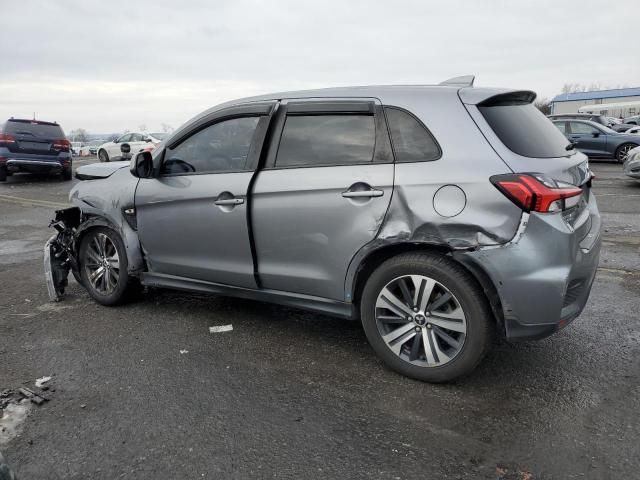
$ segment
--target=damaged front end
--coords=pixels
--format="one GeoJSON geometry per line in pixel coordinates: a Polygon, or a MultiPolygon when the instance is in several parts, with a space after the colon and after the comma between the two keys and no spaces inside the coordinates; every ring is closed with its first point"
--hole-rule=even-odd
{"type": "Polygon", "coordinates": [[[77,206],[65,209],[57,210],[55,218],[50,222],[49,227],[58,231],[46,243],[44,249],[44,265],[45,275],[49,297],[53,301],[59,301],[62,297],[68,283],[67,278],[71,270],[78,279],[79,273],[75,240],[76,231],[81,222],[81,211],[77,206]]]}

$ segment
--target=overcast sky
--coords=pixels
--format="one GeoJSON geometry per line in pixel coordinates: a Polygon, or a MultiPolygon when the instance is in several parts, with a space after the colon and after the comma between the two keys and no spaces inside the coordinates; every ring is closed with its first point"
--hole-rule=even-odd
{"type": "Polygon", "coordinates": [[[452,76],[475,73],[476,85],[528,88],[547,98],[559,93],[564,83],[640,86],[640,0],[504,1],[477,0],[295,1],[220,0],[190,1],[0,0],[0,44],[3,50],[0,71],[0,122],[11,116],[43,119],[59,121],[67,132],[79,127],[94,132],[118,132],[146,125],[149,131],[158,130],[163,123],[176,127],[205,108],[230,99],[275,91],[329,86],[392,83],[436,83],[452,76]]]}

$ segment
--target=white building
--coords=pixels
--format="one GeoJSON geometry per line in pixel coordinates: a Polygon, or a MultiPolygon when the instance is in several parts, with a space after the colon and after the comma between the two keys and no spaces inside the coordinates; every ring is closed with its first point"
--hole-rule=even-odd
{"type": "Polygon", "coordinates": [[[636,88],[631,88],[604,90],[563,94],[557,96],[552,99],[551,104],[552,114],[577,113],[597,113],[613,117],[627,117],[640,114],[640,87],[636,88]]]}

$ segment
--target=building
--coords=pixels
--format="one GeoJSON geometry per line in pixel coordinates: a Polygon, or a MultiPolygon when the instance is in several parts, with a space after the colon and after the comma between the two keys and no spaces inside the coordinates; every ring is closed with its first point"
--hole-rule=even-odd
{"type": "Polygon", "coordinates": [[[551,102],[552,114],[579,113],[598,113],[606,116],[619,117],[627,117],[640,114],[640,87],[636,88],[629,88],[569,93],[559,95],[553,98],[551,102]]]}

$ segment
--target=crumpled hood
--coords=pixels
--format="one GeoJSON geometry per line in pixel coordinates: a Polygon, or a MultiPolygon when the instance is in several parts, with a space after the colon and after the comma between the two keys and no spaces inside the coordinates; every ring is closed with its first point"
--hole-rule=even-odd
{"type": "Polygon", "coordinates": [[[76,177],[80,180],[89,180],[106,178],[110,176],[116,171],[129,166],[131,161],[126,160],[124,161],[98,163],[82,166],[76,169],[76,177]]]}

